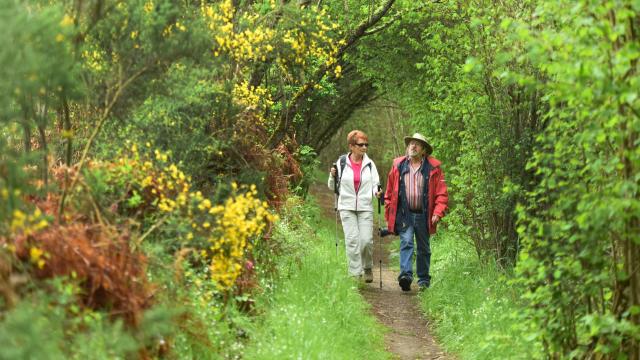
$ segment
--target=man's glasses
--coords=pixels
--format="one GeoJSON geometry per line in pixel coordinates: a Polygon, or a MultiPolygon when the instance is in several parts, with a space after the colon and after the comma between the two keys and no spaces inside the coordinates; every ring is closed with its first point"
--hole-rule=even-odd
{"type": "Polygon", "coordinates": [[[359,147],[366,147],[364,146],[368,147],[370,145],[367,143],[356,143],[355,145],[359,147]]]}

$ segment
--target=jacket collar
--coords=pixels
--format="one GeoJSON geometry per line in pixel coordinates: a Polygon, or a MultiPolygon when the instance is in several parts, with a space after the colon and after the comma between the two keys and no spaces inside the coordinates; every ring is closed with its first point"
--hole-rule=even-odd
{"type": "MultiPolygon", "coordinates": [[[[430,165],[432,170],[438,167],[440,167],[441,163],[439,160],[432,156],[428,156],[427,159],[430,165]]],[[[402,156],[394,159],[393,166],[397,166],[403,161],[407,159],[407,156],[402,156]]]]}
{"type": "MultiPolygon", "coordinates": [[[[399,169],[401,174],[403,174],[409,171],[409,164],[410,158],[407,156],[403,156],[405,157],[400,157],[398,163],[399,164],[401,165],[399,169]]],[[[428,165],[429,173],[439,167],[441,163],[439,160],[431,156],[427,156],[426,159],[428,161],[428,165]]],[[[424,174],[425,164],[423,161],[423,172],[424,174]]]]}
{"type": "MultiPolygon", "coordinates": [[[[370,163],[372,163],[372,160],[370,159],[366,153],[363,155],[362,164],[362,169],[370,163]]],[[[349,163],[350,166],[350,161],[351,160],[347,159],[349,163]]],[[[346,155],[348,156],[352,153],[350,153],[346,155]]]]}
{"type": "Polygon", "coordinates": [[[441,162],[437,159],[431,156],[428,156],[427,158],[432,168],[435,168],[440,166],[441,164],[441,162]]]}

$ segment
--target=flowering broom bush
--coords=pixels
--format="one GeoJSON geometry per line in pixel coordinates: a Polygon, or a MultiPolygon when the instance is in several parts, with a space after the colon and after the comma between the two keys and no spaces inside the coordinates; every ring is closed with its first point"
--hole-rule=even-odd
{"type": "Polygon", "coordinates": [[[210,278],[221,292],[231,289],[242,272],[252,249],[254,240],[264,233],[270,223],[276,220],[276,216],[269,212],[267,203],[258,199],[255,184],[248,187],[231,183],[231,194],[219,205],[199,191],[192,191],[191,179],[182,172],[177,165],[169,161],[169,154],[156,150],[151,152],[149,143],[142,152],[135,144],[117,162],[102,162],[93,164],[91,168],[93,188],[101,188],[95,184],[102,182],[106,185],[104,193],[94,195],[103,198],[102,207],[138,217],[139,221],[143,224],[138,238],[133,239],[134,246],[138,246],[154,231],[161,232],[155,238],[170,237],[160,241],[171,242],[169,248],[176,251],[180,248],[192,248],[198,261],[206,262],[210,278]]]}

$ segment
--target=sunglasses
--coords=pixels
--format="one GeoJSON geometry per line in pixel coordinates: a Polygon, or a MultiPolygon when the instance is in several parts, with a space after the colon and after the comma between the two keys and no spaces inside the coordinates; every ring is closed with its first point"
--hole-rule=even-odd
{"type": "Polygon", "coordinates": [[[367,143],[356,143],[355,145],[359,147],[364,147],[364,146],[368,147],[370,145],[367,143]]]}

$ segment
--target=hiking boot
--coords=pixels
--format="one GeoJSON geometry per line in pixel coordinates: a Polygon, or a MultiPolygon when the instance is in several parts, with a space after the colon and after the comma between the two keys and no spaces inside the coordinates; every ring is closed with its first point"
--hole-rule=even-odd
{"type": "Polygon", "coordinates": [[[419,292],[424,292],[429,288],[429,284],[425,283],[421,283],[420,285],[419,283],[419,292]]]}
{"type": "Polygon", "coordinates": [[[372,269],[364,269],[364,274],[365,282],[368,283],[372,283],[373,281],[373,276],[372,269]]]}
{"type": "Polygon", "coordinates": [[[399,281],[399,285],[403,291],[407,292],[411,290],[411,284],[412,280],[409,276],[405,275],[404,275],[400,277],[399,281]]]}

